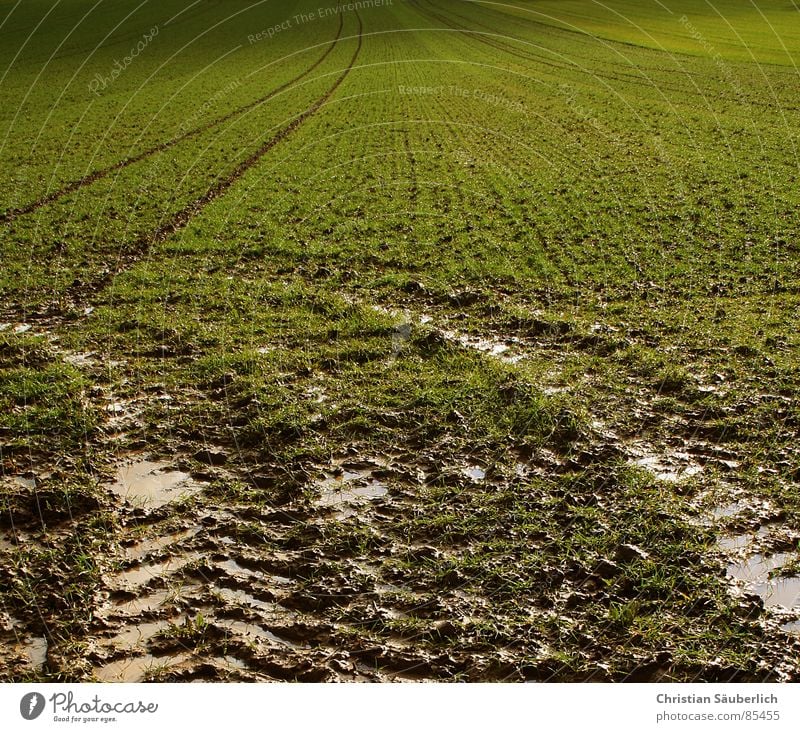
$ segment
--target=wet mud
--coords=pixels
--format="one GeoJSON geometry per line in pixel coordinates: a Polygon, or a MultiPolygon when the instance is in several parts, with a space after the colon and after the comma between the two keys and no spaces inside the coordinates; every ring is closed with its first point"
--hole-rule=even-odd
{"type": "MultiPolygon", "coordinates": [[[[622,578],[624,567],[652,561],[650,546],[625,543],[590,565],[567,562],[541,570],[539,597],[509,597],[520,556],[503,568],[511,581],[499,588],[474,580],[464,559],[485,549],[475,537],[446,530],[435,514],[422,529],[408,521],[437,499],[442,514],[487,510],[476,500],[525,490],[529,479],[627,467],[648,475],[653,490],[686,491],[686,513],[718,535],[705,560],[726,575],[732,597],[755,609],[764,627],[791,639],[800,627],[800,576],[792,570],[798,538],[769,505],[737,492],[731,479],[741,457],[685,430],[680,440],[628,432],[598,415],[568,452],[511,450],[501,463],[442,444],[398,444],[390,451],[353,443],[322,462],[315,457],[287,467],[245,459],[229,444],[183,444],[169,454],[132,449],[127,433],[134,432],[143,406],[164,394],[121,399],[101,389],[102,434],[116,436],[121,446],[97,473],[97,505],[114,516],[112,540],[100,557],[88,615],[68,644],[59,633],[56,610],[43,606],[23,617],[2,616],[3,657],[12,678],[47,677],[114,682],[246,680],[337,681],[675,680],[704,674],[707,678],[757,678],[757,672],[693,667],[661,651],[610,670],[614,649],[584,630],[592,603],[614,607],[630,603],[632,590],[622,578]],[[563,662],[559,644],[568,631],[586,660],[583,668],[563,662]],[[527,602],[536,625],[504,620],[505,603],[527,602]],[[548,636],[539,628],[556,627],[548,636]]],[[[556,349],[562,329],[533,328],[533,334],[481,337],[459,333],[449,325],[437,332],[442,342],[513,367],[543,340],[556,349]]],[[[59,514],[57,521],[32,507],[9,514],[20,520],[2,527],[0,548],[6,573],[14,552],[48,538],[53,545],[69,521],[84,521],[90,513],[59,514]]],[[[599,479],[587,492],[562,498],[570,510],[604,506],[611,482],[599,479]]],[[[36,492],[46,472],[4,477],[20,494],[36,492]]],[[[554,539],[545,532],[525,537],[525,553],[534,554],[554,539]]],[[[329,397],[324,385],[307,388],[308,401],[323,404],[329,397]]],[[[91,353],[70,356],[79,368],[94,368],[91,353]]],[[[793,678],[793,668],[775,667],[777,678],[793,678]]],[[[418,317],[415,326],[433,329],[431,318],[418,317]]],[[[518,528],[492,528],[500,535],[518,528]]]]}

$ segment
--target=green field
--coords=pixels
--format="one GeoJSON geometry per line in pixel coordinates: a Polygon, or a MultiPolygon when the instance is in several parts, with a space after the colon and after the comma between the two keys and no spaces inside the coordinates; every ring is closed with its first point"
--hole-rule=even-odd
{"type": "Polygon", "coordinates": [[[0,0],[0,680],[13,681],[163,680],[782,681],[800,680],[800,356],[800,156],[800,7],[790,0],[513,0],[364,0],[356,6],[285,0],[0,0]]]}

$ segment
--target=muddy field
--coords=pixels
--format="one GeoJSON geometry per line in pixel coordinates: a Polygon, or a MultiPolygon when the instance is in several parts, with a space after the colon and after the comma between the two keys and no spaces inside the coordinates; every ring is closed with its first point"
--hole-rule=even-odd
{"type": "MultiPolygon", "coordinates": [[[[793,67],[760,21],[740,17],[710,50],[695,37],[716,27],[708,15],[677,21],[693,5],[674,2],[676,17],[615,0],[639,25],[614,25],[597,5],[580,21],[561,3],[537,3],[537,11],[422,0],[306,21],[262,45],[246,38],[295,16],[294,5],[201,2],[195,15],[175,15],[182,3],[168,0],[133,17],[92,16],[65,40],[61,7],[42,20],[36,7],[7,15],[9,40],[37,26],[36,43],[0,48],[0,60],[15,71],[4,90],[2,163],[8,171],[0,205],[0,679],[8,681],[796,681],[800,673],[800,449],[796,158],[791,157],[799,108],[793,67]],[[157,39],[101,94],[85,90],[147,28],[160,27],[157,39]]],[[[776,24],[796,22],[781,4],[764,2],[763,13],[776,24]]]]}
{"type": "MultiPolygon", "coordinates": [[[[445,426],[435,438],[424,437],[425,425],[400,430],[403,415],[384,413],[393,444],[355,435],[318,461],[298,450],[292,461],[264,461],[264,451],[237,443],[234,410],[242,410],[229,374],[204,395],[152,387],[143,393],[114,393],[107,375],[108,354],[63,352],[55,335],[60,323],[43,319],[48,329],[24,334],[48,343],[39,349],[87,374],[94,386],[84,394],[98,416],[93,461],[30,451],[6,457],[2,546],[5,604],[3,616],[5,675],[12,679],[55,678],[114,681],[169,680],[558,680],[793,679],[800,617],[797,534],[771,501],[755,499],[738,476],[749,456],[702,438],[707,416],[658,413],[652,387],[631,388],[611,411],[647,428],[630,431],[604,414],[586,415],[583,430],[563,425],[543,446],[464,444],[458,429],[445,426]],[[714,647],[710,637],[688,654],[694,635],[712,634],[718,622],[755,642],[758,652],[727,663],[705,657],[714,647]],[[203,398],[214,400],[229,420],[191,441],[171,415],[203,398]],[[640,613],[669,611],[678,604],[683,611],[656,628],[639,630],[640,613]]],[[[543,354],[556,361],[577,344],[550,331],[536,336],[459,333],[448,315],[412,317],[409,310],[378,308],[383,317],[395,319],[387,370],[405,349],[426,348],[491,363],[518,364],[543,354]]],[[[321,412],[310,419],[309,437],[323,436],[338,383],[312,372],[302,386],[301,399],[321,412]]],[[[554,383],[542,389],[551,396],[569,394],[571,387],[554,383]]],[[[718,386],[697,384],[699,394],[715,394],[718,386]]],[[[465,421],[456,409],[446,420],[465,421]]]]}

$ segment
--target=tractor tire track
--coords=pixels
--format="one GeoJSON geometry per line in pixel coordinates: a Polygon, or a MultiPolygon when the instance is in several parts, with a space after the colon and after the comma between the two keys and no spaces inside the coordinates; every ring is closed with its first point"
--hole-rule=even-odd
{"type": "Polygon", "coordinates": [[[134,245],[132,254],[137,257],[151,245],[162,241],[177,231],[185,227],[193,217],[200,213],[205,207],[225,193],[248,171],[260,162],[261,158],[310,118],[328,101],[351,71],[361,50],[363,41],[363,26],[360,16],[356,13],[359,24],[356,49],[349,63],[327,92],[318,99],[307,109],[296,117],[287,125],[259,147],[256,151],[238,165],[229,176],[218,182],[204,194],[173,215],[170,220],[151,233],[139,238],[134,245]]]}
{"type": "MultiPolygon", "coordinates": [[[[596,69],[585,68],[576,63],[558,63],[546,60],[539,54],[515,47],[508,41],[493,37],[487,38],[484,33],[451,20],[417,2],[411,2],[412,6],[429,17],[442,23],[450,29],[461,32],[470,38],[502,52],[525,61],[552,68],[560,72],[567,71],[590,73],[594,77],[616,82],[632,84],[658,90],[663,94],[663,90],[686,94],[692,94],[691,90],[671,84],[663,83],[656,84],[646,76],[619,71],[615,73],[601,72],[596,69]]],[[[505,35],[482,23],[471,21],[451,13],[462,20],[483,28],[494,36],[498,36],[522,43],[528,43],[522,39],[505,35]]]]}
{"type": "MultiPolygon", "coordinates": [[[[573,65],[557,63],[547,60],[541,55],[519,49],[508,43],[504,43],[495,38],[487,38],[482,32],[474,30],[467,26],[461,25],[433,10],[423,6],[421,2],[413,0],[409,4],[422,14],[436,21],[440,22],[449,29],[457,31],[472,39],[508,54],[529,62],[530,61],[555,69],[560,72],[567,70],[575,70],[580,68],[573,65]]],[[[500,34],[493,31],[496,36],[500,34]]],[[[475,25],[483,25],[476,22],[475,25]]]]}
{"type": "Polygon", "coordinates": [[[21,207],[8,210],[0,214],[0,223],[9,223],[20,217],[34,212],[43,207],[96,182],[156,154],[167,150],[186,140],[208,131],[244,114],[269,100],[306,77],[321,65],[339,42],[343,28],[343,18],[340,14],[337,33],[334,39],[317,61],[300,74],[271,91],[266,95],[255,100],[220,117],[125,159],[105,168],[93,172],[79,179],[69,182],[59,189],[21,207]]]}

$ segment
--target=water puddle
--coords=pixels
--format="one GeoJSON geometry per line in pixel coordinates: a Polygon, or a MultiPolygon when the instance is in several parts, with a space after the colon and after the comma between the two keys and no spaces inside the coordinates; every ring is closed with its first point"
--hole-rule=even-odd
{"type": "Polygon", "coordinates": [[[520,344],[519,339],[513,338],[497,340],[466,335],[443,329],[441,333],[444,338],[459,345],[464,348],[475,350],[508,363],[517,363],[523,359],[522,355],[514,352],[513,347],[520,344]]]}
{"type": "Polygon", "coordinates": [[[339,517],[353,516],[355,512],[350,506],[378,499],[388,494],[388,489],[383,483],[371,477],[372,470],[343,470],[340,474],[328,475],[318,486],[320,490],[320,496],[316,502],[316,506],[328,508],[339,508],[339,517]]]}
{"type": "Polygon", "coordinates": [[[755,554],[740,562],[728,565],[728,573],[733,578],[752,585],[764,584],[772,571],[779,569],[787,563],[791,555],[784,552],[772,555],[755,554]]]}
{"type": "Polygon", "coordinates": [[[478,466],[467,466],[463,471],[466,476],[475,481],[481,481],[485,479],[486,475],[485,470],[478,466]]]}
{"type": "Polygon", "coordinates": [[[114,611],[133,616],[140,615],[141,613],[154,611],[161,607],[167,600],[171,593],[169,590],[163,590],[143,597],[120,603],[114,605],[114,611]]]}
{"type": "Polygon", "coordinates": [[[711,512],[714,519],[718,520],[735,516],[746,508],[746,503],[742,501],[737,501],[713,508],[711,512]]]}
{"type": "Polygon", "coordinates": [[[800,577],[780,577],[770,578],[770,573],[785,566],[794,555],[786,553],[780,553],[772,555],[754,554],[743,561],[728,565],[727,572],[730,577],[743,583],[749,592],[761,598],[766,607],[780,606],[789,609],[800,606],[800,577]]]}
{"type": "Polygon", "coordinates": [[[326,401],[328,397],[324,388],[320,386],[313,386],[308,388],[305,392],[305,396],[310,400],[316,403],[322,403],[326,401]]]}
{"type": "Polygon", "coordinates": [[[201,527],[196,527],[164,536],[143,540],[134,545],[124,549],[125,556],[126,560],[135,561],[162,550],[185,539],[195,536],[201,529],[201,527]]]}
{"type": "Polygon", "coordinates": [[[660,454],[651,446],[643,442],[636,442],[627,446],[632,455],[628,464],[636,465],[650,472],[658,481],[675,482],[692,477],[702,472],[702,467],[693,460],[692,456],[687,453],[678,451],[666,454],[660,454]]]}
{"type": "Polygon", "coordinates": [[[147,612],[154,612],[170,602],[174,602],[200,587],[196,582],[185,582],[178,585],[160,590],[141,597],[115,603],[109,608],[101,612],[102,615],[114,614],[135,617],[147,612]]]}
{"type": "Polygon", "coordinates": [[[92,366],[95,362],[95,353],[90,352],[88,353],[69,353],[64,356],[64,361],[69,364],[78,368],[92,366]]]}
{"type": "Polygon", "coordinates": [[[734,553],[738,552],[742,549],[751,545],[753,541],[753,536],[746,534],[732,536],[720,537],[717,542],[718,547],[725,553],[734,553]]]}
{"type": "Polygon", "coordinates": [[[278,575],[268,574],[258,571],[252,570],[241,565],[234,559],[229,559],[215,564],[227,574],[234,577],[248,578],[267,583],[271,582],[277,584],[286,585],[293,584],[294,581],[290,578],[278,575]]]}
{"type": "Polygon", "coordinates": [[[764,524],[754,533],[718,537],[717,543],[718,547],[727,554],[733,554],[753,545],[760,539],[768,537],[772,532],[773,526],[769,524],[764,524]]]}
{"type": "MultiPolygon", "coordinates": [[[[171,622],[167,620],[162,620],[129,626],[122,630],[112,638],[101,640],[102,645],[109,646],[119,650],[130,651],[138,647],[143,645],[158,634],[170,627],[171,622]]],[[[176,622],[180,622],[181,618],[176,622]]]]}
{"type": "Polygon", "coordinates": [[[650,471],[659,480],[673,482],[699,474],[702,470],[701,466],[693,465],[676,465],[663,462],[658,457],[647,457],[634,460],[634,463],[650,471]]]}
{"type": "Polygon", "coordinates": [[[116,574],[113,583],[117,586],[123,586],[127,588],[136,588],[146,584],[152,580],[175,572],[201,557],[200,553],[191,553],[172,557],[162,562],[140,566],[116,574]]]}
{"type": "Polygon", "coordinates": [[[111,487],[116,494],[133,505],[142,508],[155,509],[174,501],[194,495],[202,489],[201,485],[191,480],[188,474],[175,470],[170,470],[167,463],[143,460],[121,467],[118,472],[117,480],[111,487]]]}
{"type": "Polygon", "coordinates": [[[218,562],[216,566],[217,566],[228,574],[236,576],[236,575],[245,577],[260,578],[261,574],[245,567],[240,564],[234,559],[229,559],[222,562],[218,562]]]}
{"type": "Polygon", "coordinates": [[[412,320],[415,318],[406,310],[391,309],[381,305],[370,304],[366,306],[378,314],[394,318],[404,318],[407,320],[412,320]]]}
{"type": "Polygon", "coordinates": [[[21,488],[29,490],[33,490],[36,486],[36,482],[34,478],[28,478],[21,476],[10,476],[10,482],[19,488],[21,488]]]}
{"type": "Polygon", "coordinates": [[[219,587],[214,590],[216,594],[229,603],[257,609],[274,614],[279,614],[283,615],[288,614],[281,607],[273,603],[266,602],[259,600],[246,592],[242,590],[235,590],[223,587],[219,587]]]}
{"type": "Polygon", "coordinates": [[[209,622],[216,626],[231,631],[248,639],[262,640],[272,645],[277,645],[289,647],[295,647],[295,644],[285,639],[283,639],[255,624],[237,620],[229,619],[215,619],[209,622]]]}
{"type": "Polygon", "coordinates": [[[27,639],[24,643],[24,648],[30,664],[34,669],[38,670],[42,668],[47,661],[48,642],[45,637],[34,637],[27,639]]]}
{"type": "Polygon", "coordinates": [[[158,658],[150,654],[115,661],[94,670],[94,675],[100,682],[134,683],[141,682],[148,675],[162,669],[167,669],[178,665],[184,662],[189,658],[188,654],[183,654],[171,657],[158,658]]]}
{"type": "MultiPolygon", "coordinates": [[[[452,330],[438,329],[438,333],[447,340],[467,349],[475,350],[505,362],[513,364],[520,361],[525,357],[517,351],[523,343],[518,337],[508,337],[504,339],[495,339],[464,334],[452,330]]],[[[402,318],[406,321],[397,327],[398,332],[402,336],[397,340],[406,340],[410,332],[411,323],[426,325],[433,322],[433,317],[427,314],[423,314],[418,316],[406,310],[396,310],[377,305],[368,305],[373,311],[394,318],[402,318]]]]}
{"type": "MultiPolygon", "coordinates": [[[[720,550],[735,560],[728,563],[726,569],[727,576],[746,591],[761,598],[765,607],[780,607],[791,609],[800,607],[800,576],[771,577],[771,575],[785,566],[795,558],[795,554],[784,552],[770,554],[754,551],[763,540],[768,538],[776,532],[776,524],[764,524],[754,533],[718,537],[717,545],[720,550]]],[[[719,507],[714,513],[716,518],[734,515],[746,506],[743,502],[736,502],[719,507]]]]}
{"type": "Polygon", "coordinates": [[[800,607],[800,577],[786,577],[784,578],[777,578],[768,582],[751,586],[751,590],[761,597],[766,607],[780,606],[788,609],[792,609],[800,607]]]}
{"type": "Polygon", "coordinates": [[[375,591],[382,594],[401,594],[405,592],[404,589],[396,585],[389,583],[375,583],[375,591]]]}
{"type": "Polygon", "coordinates": [[[219,665],[237,670],[245,671],[248,670],[247,664],[242,660],[230,655],[227,655],[223,657],[217,657],[213,659],[219,665]]]}

